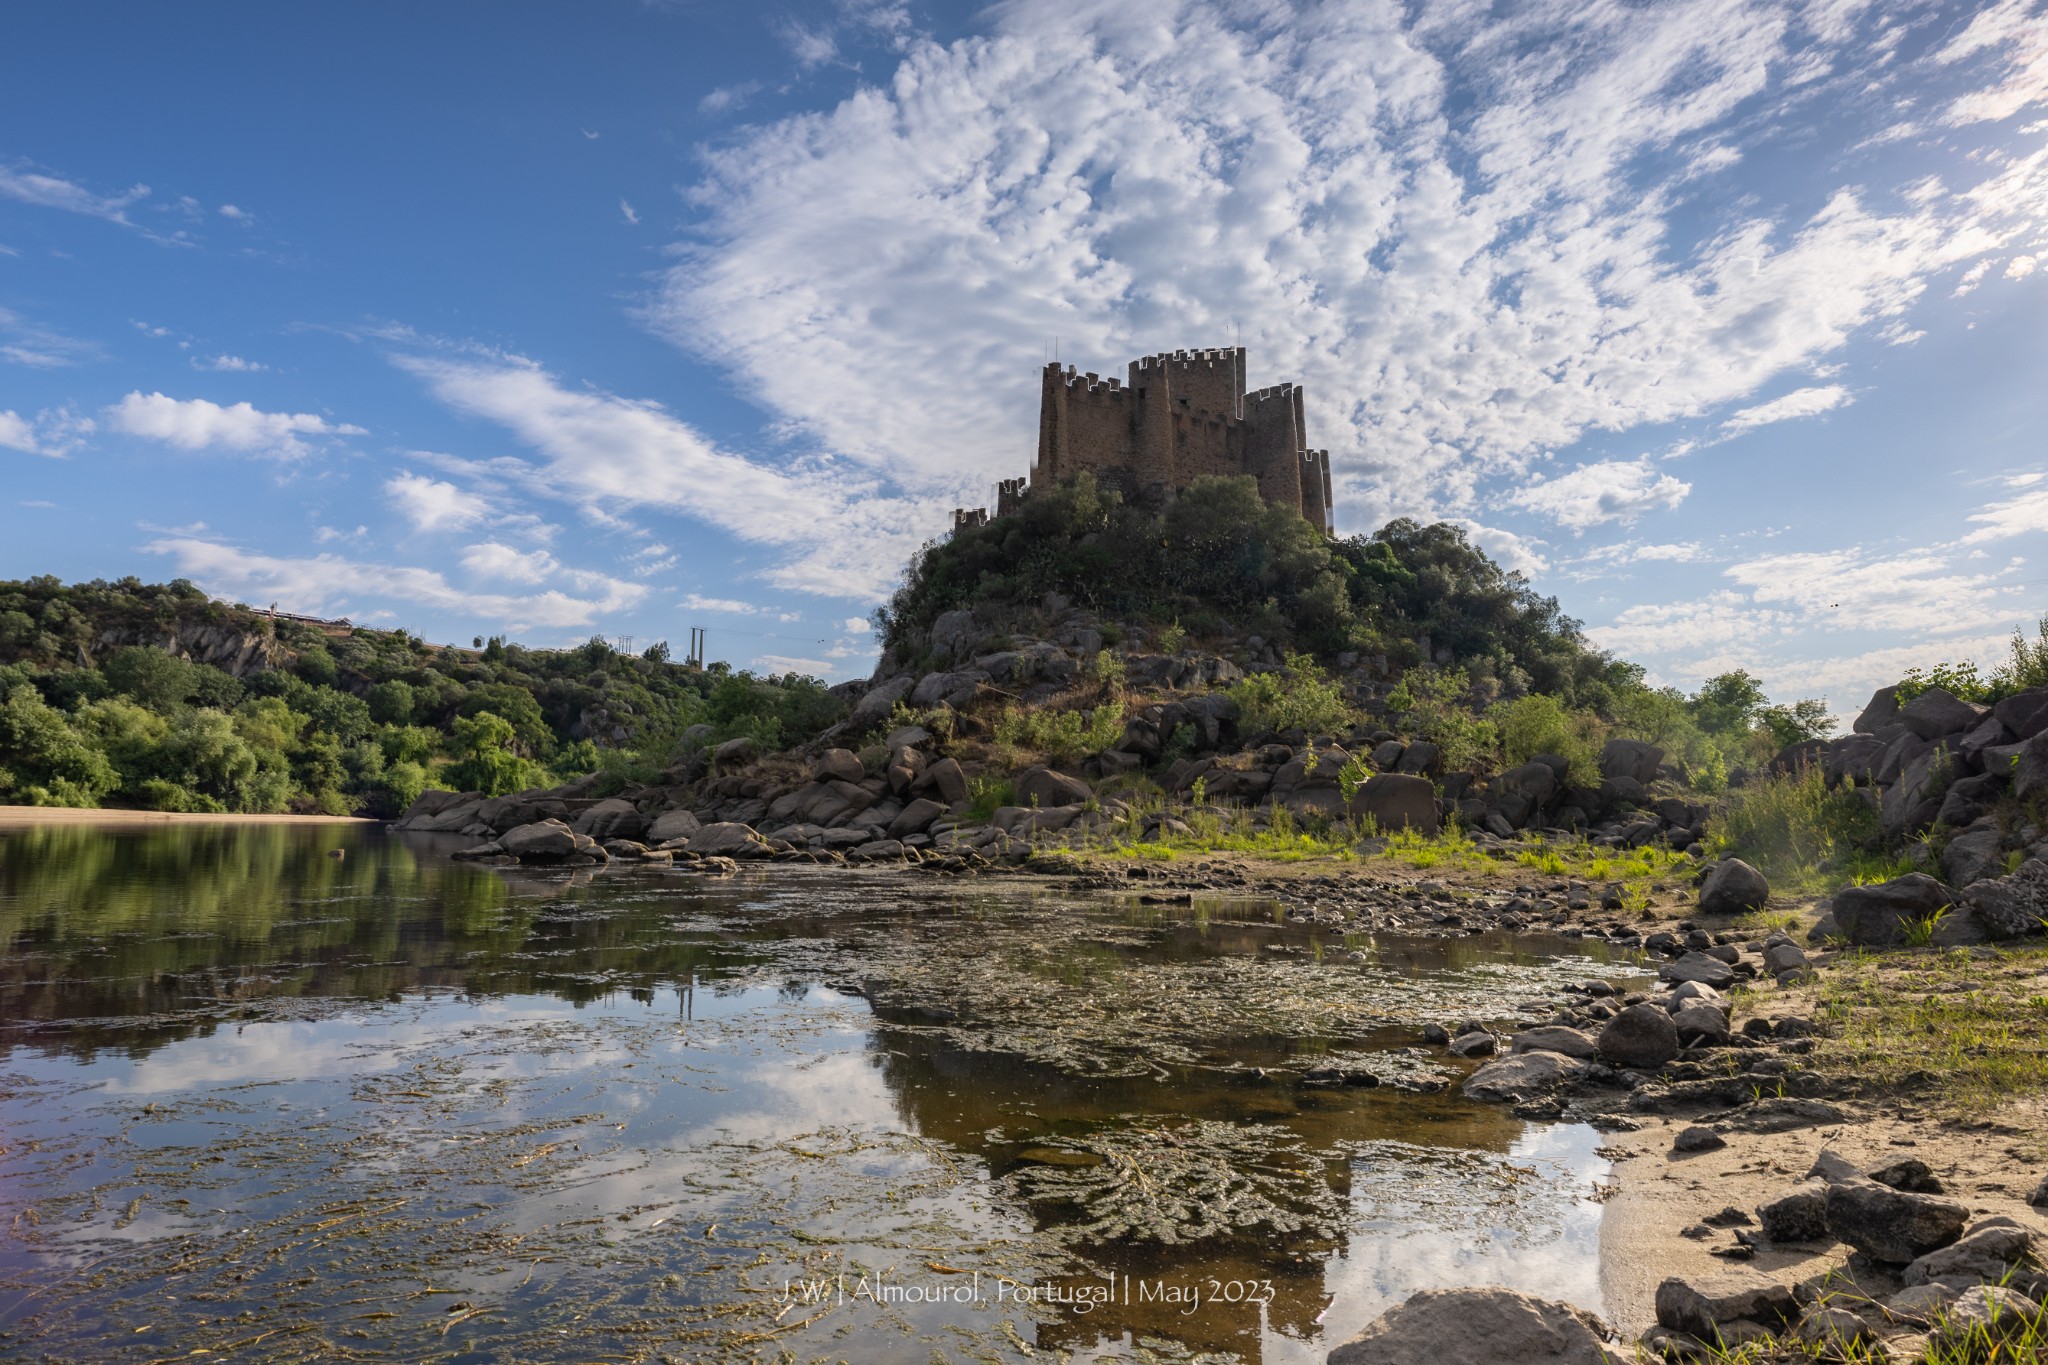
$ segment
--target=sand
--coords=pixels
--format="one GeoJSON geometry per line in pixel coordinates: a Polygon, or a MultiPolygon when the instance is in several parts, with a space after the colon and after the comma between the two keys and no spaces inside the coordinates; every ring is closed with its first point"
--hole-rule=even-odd
{"type": "Polygon", "coordinates": [[[159,824],[182,823],[205,824],[373,824],[379,821],[352,816],[226,813],[222,814],[49,807],[0,806],[0,826],[71,824],[159,824]]]}

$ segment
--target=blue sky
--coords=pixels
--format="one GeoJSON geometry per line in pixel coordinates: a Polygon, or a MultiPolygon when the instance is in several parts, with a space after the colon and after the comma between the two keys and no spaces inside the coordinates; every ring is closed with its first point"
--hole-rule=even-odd
{"type": "Polygon", "coordinates": [[[1313,441],[1332,450],[1343,534],[1401,515],[1452,519],[1664,683],[1749,666],[1781,697],[1824,695],[1841,711],[1910,664],[1996,655],[2048,599],[2048,0],[1615,4],[1100,4],[1028,0],[982,9],[850,0],[766,7],[594,0],[580,5],[13,6],[0,25],[0,576],[191,578],[218,595],[462,639],[491,632],[549,645],[600,634],[681,641],[694,624],[735,664],[854,677],[873,662],[865,619],[910,551],[1032,457],[1038,368],[1047,350],[1102,372],[1160,348],[1244,343],[1252,383],[1304,382],[1313,441]]]}

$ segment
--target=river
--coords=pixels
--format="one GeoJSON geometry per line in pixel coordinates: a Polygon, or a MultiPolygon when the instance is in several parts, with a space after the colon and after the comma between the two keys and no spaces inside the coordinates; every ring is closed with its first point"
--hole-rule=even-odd
{"type": "Polygon", "coordinates": [[[1136,1359],[1311,1362],[1414,1288],[1496,1282],[1601,1309],[1596,1259],[1605,1163],[1587,1126],[1526,1121],[1458,1098],[1454,1064],[1413,1049],[1422,1021],[1509,1017],[1572,982],[1630,973],[1594,943],[1527,936],[1364,937],[1245,900],[1163,905],[1053,891],[1046,882],[771,866],[723,880],[654,867],[550,872],[453,862],[454,841],[360,825],[0,825],[0,1355],[31,1360],[330,1360],[547,1361],[1136,1359]],[[1318,1067],[1379,1084],[1308,1084],[1318,1067]]]}

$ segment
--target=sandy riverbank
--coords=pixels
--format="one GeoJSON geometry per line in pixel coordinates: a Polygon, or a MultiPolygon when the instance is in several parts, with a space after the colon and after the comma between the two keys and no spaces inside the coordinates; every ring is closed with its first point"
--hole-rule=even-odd
{"type": "Polygon", "coordinates": [[[221,814],[78,808],[0,806],[0,827],[11,826],[65,824],[306,824],[375,824],[375,820],[349,816],[225,813],[221,814]]]}
{"type": "Polygon", "coordinates": [[[1691,1118],[1652,1119],[1636,1132],[1611,1135],[1616,1192],[1603,1209],[1600,1238],[1601,1285],[1606,1318],[1631,1338],[1655,1324],[1654,1290],[1664,1278],[1677,1277],[1711,1294],[1767,1278],[1785,1284],[1822,1274],[1845,1261],[1848,1248],[1763,1250],[1744,1263],[1711,1254],[1734,1243],[1732,1231],[1716,1228],[1708,1239],[1683,1235],[1728,1206],[1754,1217],[1757,1206],[1785,1195],[1803,1180],[1822,1149],[1832,1149],[1863,1170],[1911,1157],[1927,1162],[1950,1196],[1971,1206],[1973,1218],[2001,1214],[2048,1233],[2048,1226],[2025,1199],[2042,1174],[2031,1152],[2048,1106],[2035,1099],[1966,1123],[1925,1117],[1908,1107],[1872,1110],[1850,1107],[1850,1122],[1777,1134],[1726,1133],[1727,1147],[1699,1154],[1675,1154],[1671,1142],[1691,1118]]]}

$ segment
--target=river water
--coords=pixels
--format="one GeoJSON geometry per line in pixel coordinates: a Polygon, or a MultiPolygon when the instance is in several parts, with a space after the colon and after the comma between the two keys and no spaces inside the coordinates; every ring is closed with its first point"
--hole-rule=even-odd
{"type": "Polygon", "coordinates": [[[1444,1058],[1411,1052],[1421,1021],[1513,1016],[1569,982],[1630,973],[1593,944],[1536,938],[1401,939],[1291,922],[1272,904],[1220,901],[1168,906],[1051,891],[1042,883],[772,867],[721,880],[664,868],[543,873],[451,862],[452,842],[358,825],[9,825],[0,833],[0,1357],[29,1360],[387,1360],[1312,1361],[1414,1288],[1496,1282],[1600,1308],[1595,1250],[1605,1165],[1594,1131],[1463,1102],[1444,1058]],[[1331,1066],[1381,1084],[1308,1085],[1308,1072],[1331,1066]]]}

